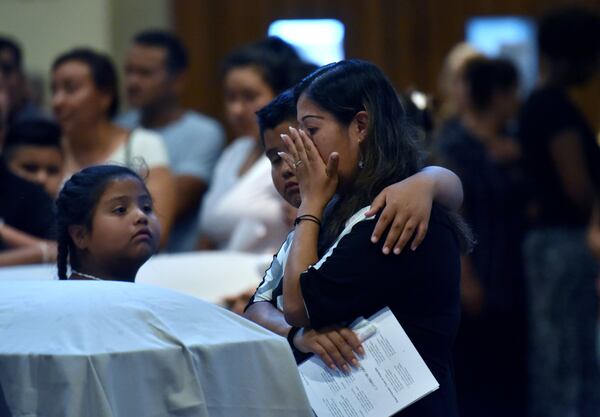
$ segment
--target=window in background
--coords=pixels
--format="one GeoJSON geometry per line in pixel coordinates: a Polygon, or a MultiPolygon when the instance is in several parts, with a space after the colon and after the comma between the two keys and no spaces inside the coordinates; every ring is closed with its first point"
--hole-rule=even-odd
{"type": "Polygon", "coordinates": [[[277,36],[294,46],[302,58],[307,61],[321,66],[333,62],[339,61],[344,59],[344,41],[345,27],[339,20],[331,19],[295,19],[293,20],[276,20],[270,26],[268,32],[268,36],[277,36]]]}
{"type": "Polygon", "coordinates": [[[516,66],[519,71],[522,93],[527,94],[534,86],[537,79],[538,66],[536,40],[536,28],[534,23],[531,19],[522,17],[476,17],[469,20],[466,25],[466,39],[469,44],[486,55],[492,57],[500,57],[510,59],[516,66]]]}

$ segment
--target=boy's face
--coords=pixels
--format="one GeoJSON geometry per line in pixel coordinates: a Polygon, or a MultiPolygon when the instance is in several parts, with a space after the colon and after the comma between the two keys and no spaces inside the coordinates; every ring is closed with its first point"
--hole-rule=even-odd
{"type": "Polygon", "coordinates": [[[299,186],[295,175],[285,162],[279,157],[278,152],[285,152],[286,150],[280,134],[289,134],[289,126],[297,127],[297,120],[291,119],[281,123],[274,128],[265,130],[263,136],[265,148],[265,153],[271,164],[271,173],[273,182],[279,194],[291,205],[298,208],[301,202],[299,186]]]}
{"type": "Polygon", "coordinates": [[[58,148],[50,146],[28,146],[19,146],[11,152],[8,162],[8,167],[14,174],[32,182],[41,185],[52,198],[56,198],[60,184],[63,178],[63,157],[61,152],[58,148]]]}

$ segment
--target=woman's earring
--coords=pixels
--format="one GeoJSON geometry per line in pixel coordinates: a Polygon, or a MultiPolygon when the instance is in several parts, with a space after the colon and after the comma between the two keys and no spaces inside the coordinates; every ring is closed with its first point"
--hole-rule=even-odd
{"type": "Polygon", "coordinates": [[[364,160],[363,155],[361,150],[359,148],[359,158],[358,165],[359,169],[362,169],[364,166],[364,160]]]}

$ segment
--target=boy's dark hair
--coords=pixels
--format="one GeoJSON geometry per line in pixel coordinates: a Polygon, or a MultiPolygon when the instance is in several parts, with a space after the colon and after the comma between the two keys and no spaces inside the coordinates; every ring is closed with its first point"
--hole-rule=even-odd
{"type": "Polygon", "coordinates": [[[71,61],[78,61],[85,64],[89,67],[94,84],[99,90],[111,95],[112,99],[107,112],[108,118],[113,118],[117,114],[119,106],[118,86],[117,75],[114,65],[108,55],[102,54],[88,48],[76,48],[57,57],[52,66],[52,71],[54,71],[60,66],[71,61]]]}
{"type": "Polygon", "coordinates": [[[506,92],[518,87],[518,74],[514,64],[505,59],[474,58],[468,62],[464,69],[463,78],[468,90],[468,94],[471,104],[476,111],[487,111],[492,103],[494,95],[499,92],[506,92]]]}
{"type": "Polygon", "coordinates": [[[14,62],[17,68],[20,69],[22,65],[22,54],[21,49],[18,43],[14,39],[4,36],[0,36],[0,51],[5,50],[5,49],[10,50],[14,58],[14,62]]]}
{"type": "Polygon", "coordinates": [[[176,75],[181,73],[187,69],[189,60],[187,50],[179,38],[170,32],[158,30],[146,30],[136,35],[133,40],[136,44],[145,46],[161,48],[165,49],[166,53],[166,65],[168,72],[172,75],[176,75]]]}
{"type": "Polygon", "coordinates": [[[9,160],[13,151],[20,146],[35,146],[52,147],[61,150],[61,130],[58,124],[49,120],[41,119],[31,119],[22,121],[14,124],[10,127],[5,138],[3,153],[4,159],[9,160]]]}
{"type": "Polygon", "coordinates": [[[79,260],[77,256],[77,249],[69,234],[69,225],[82,225],[91,231],[93,218],[97,204],[106,188],[113,180],[125,177],[132,177],[144,184],[142,178],[135,172],[127,167],[115,165],[98,165],[86,168],[73,175],[65,184],[59,194],[56,204],[56,215],[58,242],[57,266],[59,279],[63,280],[67,279],[67,268],[69,264],[73,268],[79,268],[79,260]]]}
{"type": "Polygon", "coordinates": [[[260,140],[264,147],[264,134],[265,130],[274,128],[286,120],[296,120],[296,104],[293,92],[290,88],[279,95],[256,113],[260,130],[260,140]]]}

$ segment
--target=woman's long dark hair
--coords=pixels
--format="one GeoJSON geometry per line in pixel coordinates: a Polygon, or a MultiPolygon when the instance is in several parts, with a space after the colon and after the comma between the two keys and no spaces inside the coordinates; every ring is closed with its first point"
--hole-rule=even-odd
{"type": "Polygon", "coordinates": [[[77,249],[68,231],[70,225],[82,225],[91,231],[93,217],[97,204],[108,185],[115,179],[126,177],[131,177],[137,179],[144,185],[143,179],[137,173],[126,167],[115,165],[99,165],[86,168],[73,175],[65,184],[60,192],[56,202],[57,211],[56,216],[58,245],[57,266],[59,279],[63,280],[67,279],[67,271],[68,265],[74,268],[79,268],[79,260],[77,256],[77,249]]]}
{"type": "Polygon", "coordinates": [[[419,171],[423,166],[423,154],[418,146],[416,130],[408,120],[404,109],[396,92],[387,78],[377,66],[368,62],[359,60],[347,60],[321,67],[302,80],[295,88],[294,93],[296,101],[303,95],[331,114],[341,123],[346,126],[352,122],[358,112],[365,111],[370,115],[366,138],[361,144],[363,167],[357,170],[357,175],[350,189],[341,194],[327,216],[323,242],[327,244],[333,241],[342,230],[347,219],[361,208],[370,204],[377,195],[387,186],[405,179],[419,171]]]}
{"type": "Polygon", "coordinates": [[[362,157],[364,164],[359,171],[350,191],[340,196],[333,210],[329,215],[325,231],[326,241],[330,241],[339,234],[346,220],[359,209],[367,205],[387,186],[404,179],[418,172],[422,165],[421,156],[412,130],[406,120],[405,112],[394,89],[379,68],[368,62],[357,60],[347,60],[321,67],[301,81],[296,87],[294,93],[297,101],[302,94],[331,114],[341,123],[346,126],[350,124],[358,112],[365,111],[369,114],[369,124],[367,128],[367,136],[361,145],[362,157]]]}

